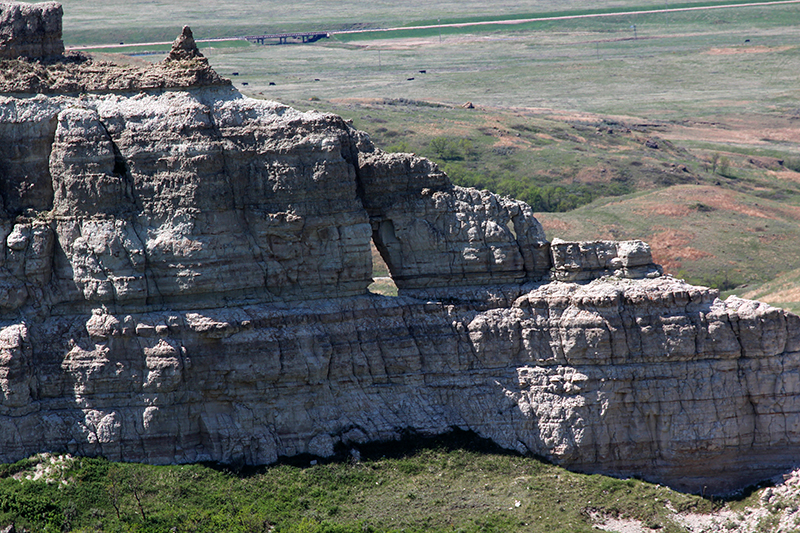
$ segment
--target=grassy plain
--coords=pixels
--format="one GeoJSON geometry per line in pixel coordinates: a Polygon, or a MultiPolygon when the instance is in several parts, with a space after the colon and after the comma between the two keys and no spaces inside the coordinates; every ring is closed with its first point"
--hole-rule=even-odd
{"type": "MultiPolygon", "coordinates": [[[[171,40],[185,23],[190,25],[201,39],[290,31],[396,27],[444,22],[506,18],[520,18],[545,13],[586,10],[586,3],[579,0],[503,0],[492,2],[477,0],[434,0],[422,3],[401,3],[384,0],[365,2],[357,0],[318,0],[303,2],[284,2],[276,0],[197,0],[193,2],[177,2],[170,0],[148,0],[137,2],[122,0],[107,0],[101,3],[84,0],[61,0],[64,7],[64,36],[68,44],[108,44],[120,41],[133,42],[171,40]]],[[[601,0],[592,2],[592,10],[643,8],[658,8],[670,5],[669,0],[601,0]]],[[[705,2],[688,0],[681,4],[701,5],[705,2]]]]}

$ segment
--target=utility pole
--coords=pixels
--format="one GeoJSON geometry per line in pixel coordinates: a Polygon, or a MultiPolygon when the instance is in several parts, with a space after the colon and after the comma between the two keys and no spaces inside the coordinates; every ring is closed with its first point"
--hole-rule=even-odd
{"type": "Polygon", "coordinates": [[[437,18],[437,22],[439,35],[439,40],[440,44],[442,43],[441,24],[440,20],[441,19],[437,18]]]}

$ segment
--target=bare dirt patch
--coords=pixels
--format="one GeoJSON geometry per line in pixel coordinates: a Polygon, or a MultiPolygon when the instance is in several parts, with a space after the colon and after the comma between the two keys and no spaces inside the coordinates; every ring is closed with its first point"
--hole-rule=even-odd
{"type": "MultiPolygon", "coordinates": [[[[376,40],[367,45],[354,45],[360,48],[375,50],[379,49],[386,50],[411,50],[425,47],[442,46],[442,42],[438,36],[418,38],[404,38],[376,40]]],[[[451,35],[446,37],[446,41],[448,45],[502,40],[505,41],[520,41],[525,40],[521,37],[505,36],[501,39],[495,36],[489,36],[477,34],[465,34],[455,36],[451,35]]]]}
{"type": "Polygon", "coordinates": [[[712,55],[725,55],[748,54],[758,54],[774,52],[781,52],[789,50],[795,47],[788,45],[783,46],[772,47],[764,46],[756,46],[736,48],[712,48],[705,53],[712,55]]]}
{"type": "Polygon", "coordinates": [[[661,204],[663,205],[650,206],[645,210],[637,210],[637,212],[643,216],[653,215],[652,214],[676,218],[682,218],[689,215],[693,212],[688,206],[681,204],[661,204]]]}
{"type": "Polygon", "coordinates": [[[602,166],[593,166],[591,167],[585,167],[580,169],[574,178],[576,181],[584,183],[608,183],[619,177],[619,173],[613,168],[602,166]]]}
{"type": "Polygon", "coordinates": [[[536,216],[542,224],[546,233],[551,240],[555,237],[559,237],[559,234],[563,234],[575,230],[575,224],[566,221],[549,218],[547,213],[537,213],[536,216]]]}
{"type": "Polygon", "coordinates": [[[717,187],[707,186],[694,186],[685,188],[681,187],[668,189],[669,199],[660,194],[657,199],[658,203],[654,203],[643,206],[644,212],[680,216],[689,214],[693,205],[701,204],[709,208],[762,219],[775,219],[784,217],[795,218],[800,215],[800,209],[792,206],[784,206],[780,208],[770,207],[756,203],[750,204],[740,201],[734,192],[717,187]]]}
{"type": "Polygon", "coordinates": [[[673,272],[677,272],[682,266],[682,261],[686,260],[693,261],[704,258],[713,257],[713,254],[687,246],[691,242],[695,239],[695,235],[691,232],[683,230],[670,229],[666,229],[650,236],[648,239],[651,249],[654,262],[663,266],[666,271],[673,272]]]}
{"type": "Polygon", "coordinates": [[[662,135],[669,140],[680,140],[701,141],[719,143],[733,143],[760,146],[768,145],[773,142],[800,144],[800,129],[797,125],[797,117],[778,115],[752,114],[742,114],[734,116],[715,116],[713,121],[691,120],[683,121],[679,124],[671,124],[665,125],[662,135]]]}

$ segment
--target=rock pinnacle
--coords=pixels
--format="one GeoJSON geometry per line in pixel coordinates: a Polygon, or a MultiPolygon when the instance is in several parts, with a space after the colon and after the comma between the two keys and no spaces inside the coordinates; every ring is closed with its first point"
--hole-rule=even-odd
{"type": "Polygon", "coordinates": [[[181,33],[172,44],[172,49],[164,61],[176,61],[203,58],[203,54],[198,49],[191,30],[188,26],[184,26],[181,33]]]}

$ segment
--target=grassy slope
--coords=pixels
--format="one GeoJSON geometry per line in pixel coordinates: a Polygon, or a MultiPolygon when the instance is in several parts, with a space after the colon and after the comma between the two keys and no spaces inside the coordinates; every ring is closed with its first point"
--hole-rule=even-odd
{"type": "Polygon", "coordinates": [[[779,307],[787,308],[800,315],[800,269],[795,269],[784,273],[756,288],[745,287],[735,291],[743,297],[763,301],[779,307]]]}
{"type": "Polygon", "coordinates": [[[398,454],[395,448],[365,448],[363,460],[311,465],[307,457],[300,466],[288,464],[239,473],[197,465],[162,467],[113,463],[100,459],[66,460],[57,472],[36,481],[25,479],[36,472],[37,458],[0,467],[0,525],[13,523],[37,531],[52,531],[297,532],[326,532],[401,531],[589,533],[593,530],[593,513],[636,519],[667,532],[681,531],[670,519],[675,511],[709,512],[715,507],[710,501],[640,481],[576,474],[534,459],[494,451],[475,441],[465,443],[438,439],[438,444],[398,454]]]}
{"type": "MultiPolygon", "coordinates": [[[[725,290],[744,285],[736,292],[743,293],[782,274],[789,267],[800,264],[800,250],[796,245],[800,240],[800,208],[782,203],[728,190],[722,187],[686,185],[674,187],[615,200],[604,200],[565,214],[546,213],[539,216],[549,235],[570,239],[617,239],[640,238],[650,243],[656,261],[664,265],[667,272],[699,284],[715,286],[725,290]]],[[[798,298],[786,300],[782,304],[797,310],[798,298]]],[[[785,278],[787,283],[796,278],[785,278]]]]}

